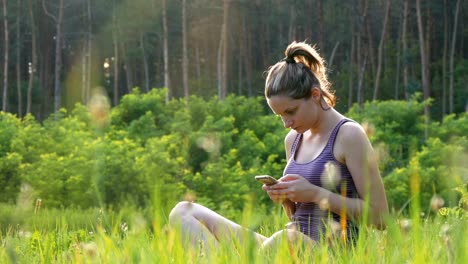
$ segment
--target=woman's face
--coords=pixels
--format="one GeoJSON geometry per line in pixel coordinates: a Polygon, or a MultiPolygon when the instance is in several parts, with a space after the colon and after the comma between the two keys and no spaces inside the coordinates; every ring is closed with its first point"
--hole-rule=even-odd
{"type": "Polygon", "coordinates": [[[283,95],[277,95],[267,99],[268,104],[272,110],[276,115],[280,116],[284,124],[285,128],[290,128],[295,130],[299,133],[303,133],[313,127],[318,120],[319,109],[320,107],[317,102],[316,103],[313,95],[308,99],[294,99],[290,97],[283,95]]]}

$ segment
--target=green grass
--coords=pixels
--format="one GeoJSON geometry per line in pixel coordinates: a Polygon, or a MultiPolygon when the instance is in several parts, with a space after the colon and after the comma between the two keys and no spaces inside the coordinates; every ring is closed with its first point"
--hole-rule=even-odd
{"type": "MultiPolygon", "coordinates": [[[[35,214],[33,210],[20,210],[10,205],[0,205],[0,263],[287,263],[291,262],[296,263],[468,263],[468,236],[467,221],[453,216],[447,218],[431,215],[431,217],[417,217],[413,219],[392,218],[388,220],[388,228],[384,231],[379,231],[369,228],[363,228],[355,246],[345,246],[339,243],[334,244],[322,243],[313,248],[299,247],[289,247],[286,242],[269,251],[259,251],[251,240],[222,242],[217,250],[206,244],[203,255],[198,247],[186,247],[177,231],[166,227],[167,218],[164,213],[128,208],[115,212],[98,210],[60,209],[43,209],[35,214]]],[[[248,207],[239,219],[244,225],[268,235],[278,230],[285,218],[279,214],[258,215],[253,207],[248,207]]]]}

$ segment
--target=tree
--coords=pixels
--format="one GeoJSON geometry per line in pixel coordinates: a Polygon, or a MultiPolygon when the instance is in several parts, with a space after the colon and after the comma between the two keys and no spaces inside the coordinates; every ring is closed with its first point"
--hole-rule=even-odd
{"type": "Polygon", "coordinates": [[[31,62],[28,69],[29,77],[28,84],[27,97],[26,114],[31,113],[32,101],[32,95],[33,83],[35,79],[36,68],[37,62],[37,55],[36,32],[36,26],[34,15],[33,5],[32,0],[28,0],[28,4],[29,16],[31,31],[31,62]]]}
{"type": "Polygon", "coordinates": [[[7,0],[2,0],[3,10],[4,33],[4,64],[3,75],[4,79],[3,84],[3,94],[2,107],[2,111],[7,111],[8,93],[8,79],[9,71],[8,73],[9,63],[9,36],[8,19],[7,0]]]}
{"type": "Polygon", "coordinates": [[[112,30],[113,50],[114,64],[113,71],[113,102],[114,106],[118,104],[119,94],[118,86],[119,84],[119,78],[120,62],[118,38],[118,32],[117,30],[118,26],[118,22],[115,7],[115,5],[116,7],[115,0],[113,2],[113,6],[114,8],[112,14],[112,30]]]}
{"type": "Polygon", "coordinates": [[[228,36],[228,32],[229,10],[230,0],[224,0],[223,11],[223,20],[219,46],[218,55],[218,97],[223,101],[227,95],[227,86],[228,82],[227,78],[228,66],[228,42],[229,44],[228,36]]]}
{"type": "Polygon", "coordinates": [[[453,102],[454,96],[454,58],[456,42],[457,29],[458,19],[458,15],[460,7],[460,0],[457,0],[457,2],[455,12],[454,23],[454,27],[452,35],[451,51],[450,58],[450,70],[449,76],[450,74],[449,95],[449,112],[453,114],[454,106],[453,102]]]}
{"type": "Polygon", "coordinates": [[[387,29],[387,24],[389,19],[390,5],[390,0],[385,0],[385,13],[381,35],[381,37],[378,49],[378,56],[377,71],[376,76],[374,82],[374,89],[373,100],[377,100],[379,89],[380,81],[380,77],[382,69],[383,52],[386,35],[387,29]]]}
{"type": "Polygon", "coordinates": [[[17,18],[16,23],[17,27],[16,32],[16,43],[17,41],[16,50],[16,70],[17,84],[18,108],[18,115],[21,119],[22,115],[22,89],[21,84],[22,80],[21,71],[21,50],[22,46],[21,33],[21,26],[22,6],[22,2],[21,0],[17,0],[17,18]]]}
{"type": "Polygon", "coordinates": [[[401,43],[402,47],[403,59],[403,83],[405,95],[405,99],[409,101],[408,84],[408,55],[407,50],[408,52],[407,37],[407,32],[408,10],[408,1],[410,0],[403,0],[404,2],[403,14],[402,29],[401,43]]]}
{"type": "MultiPolygon", "coordinates": [[[[423,29],[422,21],[420,4],[420,0],[416,0],[416,9],[418,29],[419,42],[419,46],[421,62],[422,83],[423,97],[426,101],[429,97],[429,89],[430,91],[429,82],[429,63],[427,59],[427,54],[423,29]]],[[[424,109],[425,116],[426,118],[426,122],[428,122],[430,117],[429,106],[430,105],[426,105],[424,109]]]]}
{"type": "Polygon", "coordinates": [[[442,118],[446,113],[447,91],[447,61],[448,39],[448,15],[447,13],[448,9],[447,4],[447,0],[444,0],[444,35],[443,40],[444,44],[443,49],[442,70],[442,118]]]}
{"type": "Polygon", "coordinates": [[[42,0],[43,9],[47,16],[49,16],[54,22],[56,27],[55,44],[55,63],[54,68],[55,66],[54,77],[54,112],[58,112],[58,111],[61,106],[61,82],[62,60],[62,51],[61,53],[62,45],[62,28],[64,9],[64,0],[59,0],[59,4],[57,12],[59,14],[56,16],[49,12],[44,0],[42,0]]]}
{"type": "Polygon", "coordinates": [[[163,31],[163,49],[164,71],[164,85],[167,89],[166,99],[166,103],[173,95],[173,94],[170,83],[169,70],[169,66],[168,35],[167,14],[166,0],[162,0],[162,9],[163,31]]]}
{"type": "Polygon", "coordinates": [[[186,100],[188,100],[189,96],[189,87],[188,78],[189,80],[188,71],[189,71],[188,67],[187,40],[187,25],[186,4],[186,0],[182,0],[182,52],[183,50],[182,59],[182,67],[183,79],[184,95],[186,100]]]}

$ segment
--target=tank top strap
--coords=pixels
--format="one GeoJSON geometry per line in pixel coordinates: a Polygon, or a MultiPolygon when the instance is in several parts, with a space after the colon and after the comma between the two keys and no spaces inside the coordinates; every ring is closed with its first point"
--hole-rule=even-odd
{"type": "Polygon", "coordinates": [[[291,150],[291,157],[295,157],[295,153],[297,149],[297,147],[302,137],[302,134],[297,134],[295,139],[292,145],[291,150]]]}
{"type": "Polygon", "coordinates": [[[334,145],[336,138],[337,135],[340,128],[344,123],[348,122],[352,122],[354,121],[346,118],[345,118],[341,120],[340,120],[338,124],[336,125],[331,134],[328,141],[326,147],[324,148],[332,148],[334,145]]]}

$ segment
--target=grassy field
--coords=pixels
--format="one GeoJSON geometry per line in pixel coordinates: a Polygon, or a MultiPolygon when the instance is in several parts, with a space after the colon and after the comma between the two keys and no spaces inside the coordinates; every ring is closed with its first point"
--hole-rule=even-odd
{"type": "MultiPolygon", "coordinates": [[[[116,212],[99,209],[88,210],[58,209],[23,209],[9,205],[0,205],[0,263],[292,263],[468,263],[468,236],[467,221],[456,217],[450,217],[414,215],[411,219],[399,218],[388,219],[388,228],[384,231],[379,231],[369,228],[362,228],[359,239],[354,246],[347,246],[337,240],[331,239],[329,243],[319,243],[316,247],[290,246],[286,242],[269,251],[260,251],[251,240],[222,242],[219,248],[214,248],[208,244],[194,247],[185,246],[177,231],[166,227],[167,215],[156,210],[123,209],[116,212]]],[[[266,235],[272,234],[284,224],[281,214],[257,214],[255,208],[246,210],[238,221],[266,235]]]]}

